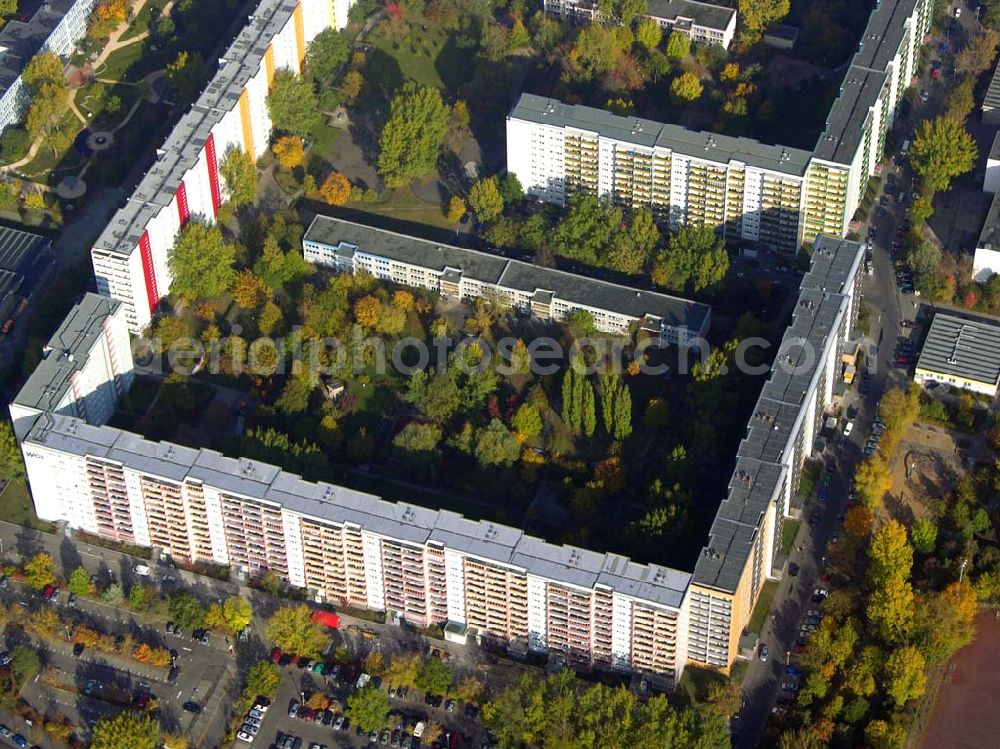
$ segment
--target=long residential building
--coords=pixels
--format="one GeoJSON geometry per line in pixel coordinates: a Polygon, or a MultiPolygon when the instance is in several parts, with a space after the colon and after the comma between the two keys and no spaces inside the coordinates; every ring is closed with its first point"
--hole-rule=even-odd
{"type": "MultiPolygon", "coordinates": [[[[686,35],[694,42],[720,45],[727,50],[735,35],[737,16],[736,9],[721,5],[693,0],[649,0],[642,15],[655,21],[667,34],[675,30],[686,35]]],[[[602,17],[596,0],[544,0],[544,13],[575,21],[600,21],[602,17]]]]}
{"type": "Polygon", "coordinates": [[[66,61],[86,34],[88,21],[97,4],[97,0],[49,0],[37,6],[31,17],[25,21],[9,18],[0,33],[0,132],[22,120],[30,104],[30,95],[22,80],[23,69],[38,52],[50,51],[66,61]]]}
{"type": "Polygon", "coordinates": [[[449,297],[464,299],[488,297],[547,320],[561,320],[574,311],[585,310],[592,315],[596,328],[603,332],[623,334],[637,327],[654,334],[664,343],[687,346],[708,333],[711,308],[707,305],[650,291],[645,291],[498,256],[405,235],[327,216],[316,216],[303,236],[303,254],[307,261],[348,273],[366,272],[377,278],[404,285],[428,289],[449,297]]]}
{"type": "Polygon", "coordinates": [[[859,309],[864,249],[860,244],[823,236],[814,242],[811,269],[803,278],[791,322],[782,339],[768,379],[751,414],[744,439],[739,446],[729,488],[710,529],[708,541],[696,562],[688,596],[688,662],[727,670],[739,653],[739,637],[747,626],[765,580],[779,575],[775,562],[780,555],[783,519],[789,515],[804,461],[813,451],[814,441],[822,425],[824,412],[832,403],[844,343],[850,340],[859,309]]]}
{"type": "Polygon", "coordinates": [[[121,209],[117,211],[92,248],[91,255],[99,292],[124,302],[130,331],[138,332],[148,325],[161,298],[169,292],[171,277],[167,258],[179,232],[191,218],[213,222],[226,195],[226,186],[220,174],[220,166],[231,149],[239,149],[256,160],[268,149],[271,129],[266,100],[276,71],[284,69],[301,72],[309,42],[325,29],[345,27],[352,0],[261,0],[249,21],[225,53],[214,78],[157,151],[157,160],[121,209]]]}
{"type": "Polygon", "coordinates": [[[816,146],[810,151],[775,145],[621,115],[524,93],[507,118],[507,170],[518,177],[528,194],[562,206],[575,190],[601,195],[627,208],[649,208],[660,221],[673,227],[684,222],[714,226],[729,243],[752,242],[790,253],[822,234],[843,238],[884,153],[885,140],[905,91],[918,69],[922,40],[931,23],[931,0],[882,0],[875,7],[816,146]]]}

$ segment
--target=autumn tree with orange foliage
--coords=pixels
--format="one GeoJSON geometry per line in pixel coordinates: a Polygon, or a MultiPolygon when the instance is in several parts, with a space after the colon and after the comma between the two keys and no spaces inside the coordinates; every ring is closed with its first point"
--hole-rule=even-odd
{"type": "Polygon", "coordinates": [[[236,276],[232,290],[233,299],[241,308],[256,310],[270,299],[272,291],[262,278],[248,270],[242,270],[236,276]]]}
{"type": "Polygon", "coordinates": [[[382,303],[375,297],[368,295],[356,301],[353,309],[355,321],[360,325],[367,328],[376,328],[379,322],[382,314],[382,303]]]}
{"type": "Polygon", "coordinates": [[[347,203],[351,194],[351,183],[344,175],[338,172],[331,172],[326,178],[320,188],[319,192],[324,201],[330,205],[338,206],[347,203]]]}
{"type": "Polygon", "coordinates": [[[272,150],[279,164],[283,169],[290,170],[303,164],[304,156],[304,145],[301,137],[292,135],[287,135],[279,138],[276,143],[272,146],[272,150]]]}
{"type": "Polygon", "coordinates": [[[865,537],[870,531],[872,527],[874,518],[870,510],[862,505],[856,505],[847,510],[844,523],[845,532],[851,536],[857,538],[865,537]]]}

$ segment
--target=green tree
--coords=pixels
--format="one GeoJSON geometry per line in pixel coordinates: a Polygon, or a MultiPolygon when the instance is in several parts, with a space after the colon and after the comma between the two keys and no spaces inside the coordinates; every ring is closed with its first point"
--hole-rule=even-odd
{"type": "Polygon", "coordinates": [[[256,200],[258,191],[258,174],[252,158],[238,147],[232,147],[226,154],[219,168],[220,173],[225,183],[229,202],[236,209],[252,204],[256,200]]]}
{"type": "Polygon", "coordinates": [[[542,429],[542,418],[537,408],[532,403],[523,403],[519,407],[512,420],[512,425],[515,430],[528,437],[533,437],[538,435],[542,429]]]}
{"type": "Polygon", "coordinates": [[[369,684],[348,697],[345,713],[352,723],[365,732],[369,733],[386,728],[388,715],[390,710],[387,693],[369,684]]]}
{"type": "Polygon", "coordinates": [[[580,430],[582,423],[581,410],[582,387],[579,383],[581,375],[576,372],[574,366],[568,366],[565,372],[562,383],[561,398],[562,408],[561,412],[562,418],[566,425],[573,429],[580,430]]]}
{"type": "Polygon", "coordinates": [[[331,82],[339,68],[346,63],[350,54],[350,42],[346,35],[332,28],[328,28],[317,35],[307,47],[306,60],[306,66],[309,74],[321,85],[331,82]]]}
{"type": "Polygon", "coordinates": [[[926,683],[925,668],[925,659],[918,649],[912,646],[906,646],[894,650],[887,659],[885,665],[885,693],[897,707],[901,707],[911,700],[919,698],[923,695],[926,683]]]}
{"type": "Polygon", "coordinates": [[[202,627],[204,623],[206,611],[197,597],[187,592],[179,591],[171,595],[168,600],[168,612],[172,620],[183,629],[190,630],[202,627]]]}
{"type": "Polygon", "coordinates": [[[317,657],[327,642],[327,638],[320,626],[312,621],[310,609],[304,605],[297,606],[283,606],[277,609],[268,620],[266,626],[267,636],[273,640],[278,647],[285,651],[307,657],[317,657]]]}
{"type": "Polygon", "coordinates": [[[55,564],[53,558],[47,553],[41,552],[36,554],[24,564],[23,571],[25,582],[37,590],[40,590],[46,586],[56,582],[55,570],[55,564]]]}
{"type": "Polygon", "coordinates": [[[402,654],[393,658],[385,671],[383,679],[389,687],[397,687],[415,688],[418,675],[422,664],[421,657],[417,654],[402,654]]]}
{"type": "Polygon", "coordinates": [[[231,286],[235,276],[233,265],[235,258],[235,246],[225,241],[218,226],[192,221],[185,226],[168,258],[168,265],[173,279],[171,290],[183,297],[194,298],[214,297],[225,291],[231,286]]]}
{"type": "Polygon", "coordinates": [[[597,23],[586,26],[580,30],[568,57],[569,67],[574,77],[583,82],[589,81],[608,73],[618,54],[618,42],[612,29],[602,24],[597,23]]]}
{"type": "Polygon", "coordinates": [[[391,103],[389,118],[382,132],[379,145],[378,171],[389,188],[401,187],[413,179],[431,170],[435,165],[447,132],[449,111],[443,102],[437,89],[420,85],[410,82],[403,86],[391,103]]]}
{"type": "Polygon", "coordinates": [[[975,107],[974,85],[976,80],[971,76],[965,76],[958,84],[954,86],[948,94],[946,105],[945,116],[959,123],[964,123],[975,107]]]}
{"type": "Polygon", "coordinates": [[[422,691],[430,695],[445,695],[449,693],[454,677],[450,669],[439,658],[431,657],[421,665],[415,681],[415,686],[422,691]]]}
{"type": "Polygon", "coordinates": [[[0,470],[3,478],[15,482],[25,478],[25,469],[22,453],[13,433],[13,429],[10,421],[2,420],[0,424],[0,470]]]}
{"type": "Polygon", "coordinates": [[[932,120],[924,120],[917,127],[909,155],[910,161],[926,189],[935,192],[948,190],[953,179],[970,171],[973,167],[977,154],[976,142],[960,123],[942,115],[932,120]]]}
{"type": "Polygon", "coordinates": [[[17,0],[0,0],[0,20],[6,19],[16,14],[18,4],[17,0]]]}
{"type": "Polygon", "coordinates": [[[659,397],[655,397],[649,401],[643,416],[644,425],[649,429],[659,429],[665,427],[669,422],[669,403],[665,398],[659,397]]]}
{"type": "Polygon", "coordinates": [[[443,423],[450,419],[459,409],[462,404],[462,393],[454,379],[449,373],[438,373],[429,382],[417,405],[420,410],[429,418],[438,423],[443,423]]]}
{"type": "Polygon", "coordinates": [[[918,518],[912,525],[910,529],[910,536],[912,545],[915,551],[921,554],[929,554],[933,552],[937,541],[937,527],[932,520],[925,518],[918,518]]]}
{"type": "Polygon", "coordinates": [[[620,209],[616,208],[608,201],[582,191],[570,196],[568,207],[562,219],[551,234],[549,244],[555,254],[592,265],[599,264],[600,257],[611,245],[622,223],[623,215],[620,209]]]}
{"type": "Polygon", "coordinates": [[[499,189],[497,177],[488,177],[476,181],[471,187],[468,198],[468,203],[480,221],[489,222],[501,215],[504,207],[504,201],[499,189]]]}
{"type": "Polygon", "coordinates": [[[669,238],[667,249],[658,255],[651,275],[653,282],[660,286],[677,291],[697,291],[714,286],[723,280],[729,268],[729,258],[723,242],[711,227],[690,225],[680,226],[669,238]]]}
{"type": "Polygon", "coordinates": [[[208,76],[208,69],[201,54],[197,51],[192,53],[182,50],[177,55],[174,61],[167,65],[167,80],[170,85],[184,102],[192,102],[198,95],[201,87],[208,76]]]}
{"type": "Polygon", "coordinates": [[[676,60],[680,60],[686,57],[690,53],[691,43],[690,37],[682,32],[678,31],[672,31],[668,37],[665,50],[667,57],[676,60]]]}
{"type": "MultiPolygon", "coordinates": [[[[968,80],[973,80],[981,74],[992,67],[995,59],[998,45],[1000,41],[1000,33],[995,28],[985,27],[981,32],[974,35],[955,57],[955,65],[957,72],[968,75],[968,80]]],[[[986,5],[996,5],[995,1],[986,5]]]]}
{"type": "Polygon", "coordinates": [[[57,55],[49,51],[37,53],[26,65],[22,74],[22,80],[30,96],[31,103],[25,117],[25,128],[33,140],[48,134],[53,130],[68,107],[69,88],[63,74],[64,65],[57,55]]]}
{"type": "Polygon", "coordinates": [[[907,252],[906,259],[913,273],[915,287],[925,295],[932,295],[937,283],[942,256],[941,249],[933,242],[924,239],[920,239],[912,244],[907,252]]]}
{"type": "Polygon", "coordinates": [[[524,198],[524,190],[517,176],[510,172],[506,172],[499,180],[499,190],[505,207],[509,207],[518,203],[524,198]]]}
{"type": "Polygon", "coordinates": [[[141,584],[133,584],[129,589],[128,604],[131,609],[140,609],[146,604],[146,592],[144,588],[141,584]]]}
{"type": "Polygon", "coordinates": [[[494,419],[477,434],[474,450],[474,455],[481,466],[485,467],[495,465],[511,465],[517,460],[520,454],[520,444],[516,438],[499,419],[494,419]]]}
{"type": "Polygon", "coordinates": [[[880,504],[884,495],[891,486],[891,476],[886,460],[877,453],[863,460],[856,469],[854,479],[856,492],[859,500],[866,508],[873,509],[880,504]]]}
{"type": "Polygon", "coordinates": [[[82,566],[73,570],[68,579],[67,590],[72,594],[79,596],[88,595],[93,591],[93,586],[90,580],[90,573],[82,566]]]}
{"type": "Polygon", "coordinates": [[[752,39],[759,39],[768,27],[784,18],[790,11],[790,0],[737,0],[738,17],[747,35],[752,39]]]}
{"type": "Polygon", "coordinates": [[[222,612],[223,620],[228,630],[235,634],[240,632],[250,625],[253,615],[252,607],[249,601],[244,598],[236,596],[230,596],[222,605],[222,612]]]}
{"type": "Polygon", "coordinates": [[[281,682],[281,672],[278,666],[270,661],[260,661],[252,666],[247,673],[247,680],[246,693],[254,697],[259,696],[269,696],[275,694],[281,682]]]}
{"type": "Polygon", "coordinates": [[[691,71],[687,71],[680,74],[671,81],[670,92],[671,99],[677,104],[685,104],[693,102],[700,98],[703,92],[703,86],[697,74],[691,71]]]}
{"type": "Polygon", "coordinates": [[[593,435],[596,429],[597,418],[596,415],[596,401],[593,387],[590,381],[581,377],[581,411],[582,431],[588,437],[593,435]]]}
{"type": "Polygon", "coordinates": [[[13,675],[18,684],[23,684],[28,680],[41,671],[41,660],[36,650],[28,645],[23,644],[19,644],[10,651],[10,668],[13,675]]]}
{"type": "Polygon", "coordinates": [[[159,749],[164,742],[158,720],[149,714],[132,711],[124,711],[115,716],[99,720],[93,725],[90,749],[159,749]]]}
{"type": "Polygon", "coordinates": [[[270,94],[267,100],[267,107],[273,127],[277,131],[307,138],[321,123],[321,113],[312,85],[288,70],[279,70],[274,77],[270,94]]]}
{"type": "Polygon", "coordinates": [[[651,18],[643,18],[637,24],[635,30],[635,37],[636,41],[648,50],[652,50],[659,46],[662,39],[662,30],[659,24],[651,18]]]}
{"type": "Polygon", "coordinates": [[[278,410],[287,415],[291,415],[304,412],[308,408],[310,396],[315,388],[315,384],[310,374],[305,373],[298,375],[294,375],[288,378],[280,396],[275,405],[278,410]]]}

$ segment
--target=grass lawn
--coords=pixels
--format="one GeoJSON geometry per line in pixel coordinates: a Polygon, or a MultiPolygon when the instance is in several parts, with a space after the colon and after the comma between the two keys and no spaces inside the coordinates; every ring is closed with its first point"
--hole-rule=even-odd
{"type": "Polygon", "coordinates": [[[802,469],[800,476],[800,480],[798,493],[803,497],[810,498],[816,490],[818,482],[820,478],[822,467],[820,462],[811,460],[806,462],[802,469]]]}
{"type": "Polygon", "coordinates": [[[705,701],[710,686],[714,683],[724,683],[727,677],[713,670],[689,665],[685,667],[678,685],[677,693],[690,707],[705,701]]]}
{"type": "Polygon", "coordinates": [[[387,191],[381,200],[373,202],[365,202],[349,203],[345,208],[355,210],[360,213],[383,217],[397,221],[406,221],[428,225],[443,229],[454,229],[454,225],[447,222],[440,205],[427,203],[416,196],[409,186],[387,191]]]}
{"type": "Polygon", "coordinates": [[[312,132],[310,138],[311,144],[307,159],[318,158],[330,163],[332,159],[333,148],[340,136],[341,130],[323,123],[312,132]]]}
{"type": "MultiPolygon", "coordinates": [[[[54,175],[50,174],[54,168],[65,169],[81,168],[85,160],[74,150],[71,142],[67,149],[55,151],[46,142],[40,147],[32,161],[22,167],[20,171],[25,175],[34,176],[46,175],[49,184],[56,184],[65,174],[59,173],[54,175]]],[[[78,132],[82,127],[79,121],[68,109],[61,122],[61,127],[69,127],[74,128],[73,132],[78,132]]]]}
{"type": "Polygon", "coordinates": [[[96,76],[103,79],[124,80],[125,74],[143,55],[145,43],[135,43],[118,49],[111,53],[100,68],[95,72],[96,76]]]}
{"type": "Polygon", "coordinates": [[[23,479],[15,482],[10,482],[0,494],[0,518],[9,522],[45,531],[51,531],[53,527],[51,523],[40,521],[35,514],[32,501],[28,492],[26,483],[23,479]]]}
{"type": "Polygon", "coordinates": [[[394,90],[405,80],[412,80],[424,85],[453,90],[461,83],[469,79],[474,69],[470,51],[461,49],[447,31],[429,22],[411,22],[406,39],[397,42],[374,33],[367,38],[375,49],[370,53],[366,69],[369,80],[388,92],[394,90]]]}
{"type": "Polygon", "coordinates": [[[791,551],[796,537],[802,521],[790,521],[786,520],[783,524],[782,531],[782,546],[781,551],[782,555],[787,557],[791,551]]]}
{"type": "Polygon", "coordinates": [[[762,630],[767,617],[778,586],[777,581],[769,581],[764,584],[748,627],[749,631],[759,634],[762,630]]]}
{"type": "Polygon", "coordinates": [[[121,36],[121,41],[126,41],[135,37],[149,29],[154,11],[158,16],[162,9],[167,3],[162,0],[148,0],[128,30],[121,36]]]}

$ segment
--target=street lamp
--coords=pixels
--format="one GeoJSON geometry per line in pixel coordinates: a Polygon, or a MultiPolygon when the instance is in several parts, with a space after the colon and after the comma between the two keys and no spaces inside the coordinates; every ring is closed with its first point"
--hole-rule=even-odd
{"type": "Polygon", "coordinates": [[[786,666],[790,665],[790,651],[786,650],[786,656],[785,663],[786,661],[786,666]]]}
{"type": "Polygon", "coordinates": [[[959,578],[960,585],[963,581],[964,575],[964,570],[967,564],[968,560],[967,558],[963,558],[960,565],[960,580],[959,578]]]}

